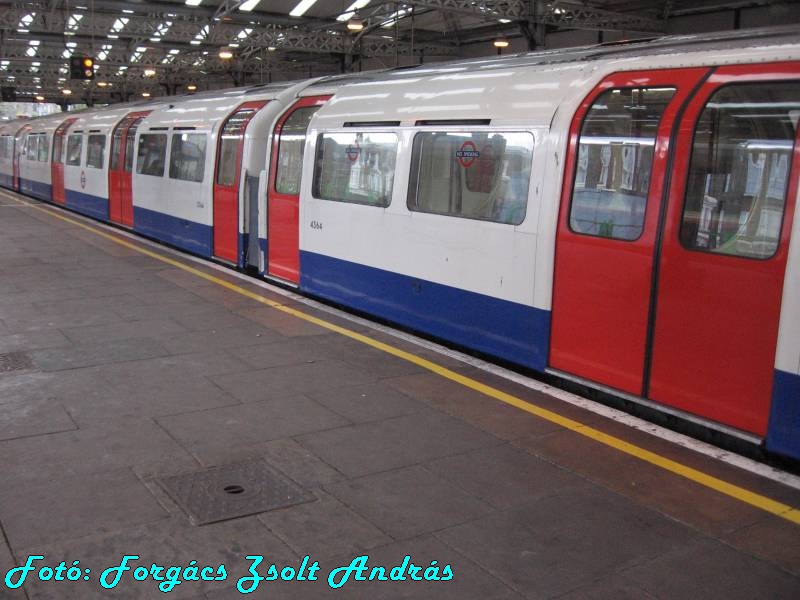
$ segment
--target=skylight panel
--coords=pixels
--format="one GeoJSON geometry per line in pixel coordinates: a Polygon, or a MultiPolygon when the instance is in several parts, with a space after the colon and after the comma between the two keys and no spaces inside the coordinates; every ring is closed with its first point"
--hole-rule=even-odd
{"type": "Polygon", "coordinates": [[[25,14],[20,20],[18,24],[17,31],[21,33],[29,33],[29,28],[34,19],[36,15],[35,11],[27,14],[25,14]]]}
{"type": "Polygon", "coordinates": [[[83,19],[84,15],[79,13],[73,13],[68,19],[65,30],[64,35],[75,35],[79,28],[81,20],[83,19]]]}
{"type": "Polygon", "coordinates": [[[204,25],[201,29],[196,35],[194,39],[190,41],[190,45],[200,45],[204,41],[208,34],[210,30],[210,25],[204,25]]]}

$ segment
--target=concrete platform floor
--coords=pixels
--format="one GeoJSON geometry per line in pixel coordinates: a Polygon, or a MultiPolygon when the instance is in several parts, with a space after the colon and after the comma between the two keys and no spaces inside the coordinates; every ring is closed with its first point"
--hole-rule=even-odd
{"type": "MultiPolygon", "coordinates": [[[[167,595],[172,598],[238,599],[237,581],[248,574],[248,555],[263,555],[262,576],[270,565],[297,567],[305,555],[320,563],[317,581],[262,581],[250,598],[423,598],[452,599],[800,598],[800,526],[492,398],[427,369],[300,319],[51,215],[66,215],[74,221],[91,222],[32,201],[26,208],[4,192],[0,194],[0,354],[11,354],[17,368],[0,374],[0,573],[25,562],[29,554],[47,557],[36,566],[78,563],[91,571],[88,581],[40,581],[33,572],[20,590],[0,586],[0,599],[161,598],[156,581],[136,581],[129,570],[111,591],[100,587],[100,574],[127,555],[141,556],[131,566],[227,566],[225,581],[184,581],[167,595]],[[262,460],[312,494],[314,502],[196,527],[166,493],[156,478],[254,459],[262,460]],[[416,566],[451,565],[451,581],[350,581],[337,590],[327,586],[326,574],[362,555],[388,571],[409,555],[416,566]]],[[[421,356],[447,368],[720,479],[794,507],[800,506],[800,492],[603,418],[437,353],[298,303],[256,285],[156,249],[160,253],[257,294],[421,356]]]]}

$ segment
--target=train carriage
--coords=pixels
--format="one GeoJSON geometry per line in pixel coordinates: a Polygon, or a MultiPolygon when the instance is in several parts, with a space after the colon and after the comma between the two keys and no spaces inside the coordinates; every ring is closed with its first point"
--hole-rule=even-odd
{"type": "Polygon", "coordinates": [[[138,232],[201,255],[241,267],[254,261],[258,266],[258,257],[247,258],[251,236],[257,243],[264,235],[259,226],[264,214],[263,203],[258,200],[258,181],[265,164],[269,129],[286,101],[293,97],[293,84],[282,83],[185,97],[152,112],[139,122],[135,134],[136,155],[132,181],[134,229],[138,232]]]}
{"type": "Polygon", "coordinates": [[[301,290],[451,342],[538,370],[551,372],[752,440],[765,438],[768,449],[800,456],[800,336],[779,332],[779,323],[791,329],[798,323],[796,241],[790,249],[798,176],[797,117],[800,113],[800,50],[796,34],[701,42],[696,39],[646,44],[638,51],[602,48],[590,53],[531,55],[413,70],[344,88],[313,118],[301,194],[301,290]]]}

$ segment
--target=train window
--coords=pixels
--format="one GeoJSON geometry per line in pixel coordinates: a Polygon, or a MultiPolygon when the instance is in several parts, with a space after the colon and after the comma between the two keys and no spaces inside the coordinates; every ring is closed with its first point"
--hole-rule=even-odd
{"type": "Polygon", "coordinates": [[[142,116],[135,119],[128,129],[126,139],[125,152],[124,171],[130,173],[132,170],[134,157],[135,153],[134,152],[136,133],[138,126],[145,117],[142,116]]]}
{"type": "Polygon", "coordinates": [[[750,84],[735,84],[722,87],[709,98],[697,122],[694,134],[680,234],[682,244],[689,249],[765,260],[775,254],[779,243],[787,192],[793,148],[800,115],[800,81],[750,84]]]}
{"type": "Polygon", "coordinates": [[[139,139],[138,152],[137,156],[136,167],[137,173],[141,174],[161,177],[164,173],[166,154],[167,134],[151,134],[140,134],[139,139]]]}
{"type": "Polygon", "coordinates": [[[237,164],[240,144],[249,120],[256,111],[252,109],[241,109],[228,118],[221,132],[220,139],[219,155],[216,178],[216,184],[224,186],[235,186],[237,175],[237,164]]]}
{"type": "Polygon", "coordinates": [[[47,162],[49,155],[49,141],[46,134],[40,134],[39,136],[38,155],[38,161],[43,162],[47,162]]]}
{"type": "Polygon", "coordinates": [[[411,174],[407,202],[409,210],[519,225],[524,219],[526,213],[534,139],[530,133],[520,132],[420,132],[415,135],[413,144],[411,174]]]}
{"type": "Polygon", "coordinates": [[[278,158],[275,188],[278,193],[295,195],[299,194],[303,159],[304,144],[308,126],[313,115],[321,107],[313,106],[298,108],[287,118],[282,127],[280,135],[278,151],[278,158]]]}
{"type": "Polygon", "coordinates": [[[53,139],[52,160],[54,164],[58,163],[59,165],[62,161],[63,141],[63,135],[54,135],[53,139]]]}
{"type": "Polygon", "coordinates": [[[9,142],[10,140],[10,136],[2,135],[4,136],[0,136],[0,159],[8,159],[10,156],[10,146],[9,142]]]}
{"type": "Polygon", "coordinates": [[[196,182],[202,182],[204,175],[204,167],[206,151],[206,133],[173,133],[170,157],[170,167],[169,174],[170,178],[196,182]]]}
{"type": "Polygon", "coordinates": [[[577,233],[628,241],[636,240],[642,233],[657,131],[663,113],[675,92],[675,88],[624,88],[607,90],[594,101],[583,122],[580,135],[570,214],[570,228],[577,233]]]}
{"type": "Polygon", "coordinates": [[[313,195],[317,198],[330,200],[387,207],[391,201],[398,141],[397,136],[392,133],[368,132],[348,133],[321,134],[318,139],[316,160],[313,183],[313,195]]]}
{"type": "Polygon", "coordinates": [[[114,131],[112,135],[112,142],[110,154],[110,170],[115,171],[119,169],[120,165],[119,165],[121,156],[123,127],[119,125],[114,131]]]}
{"type": "Polygon", "coordinates": [[[83,134],[72,134],[68,136],[67,143],[67,156],[65,161],[67,165],[76,166],[80,165],[83,138],[83,134]]]}
{"type": "Polygon", "coordinates": [[[27,160],[32,161],[36,161],[38,153],[38,142],[39,136],[31,134],[26,137],[26,156],[27,160]]]}
{"type": "Polygon", "coordinates": [[[103,169],[104,153],[106,141],[105,135],[101,134],[90,134],[88,137],[87,155],[86,166],[92,168],[103,169]]]}

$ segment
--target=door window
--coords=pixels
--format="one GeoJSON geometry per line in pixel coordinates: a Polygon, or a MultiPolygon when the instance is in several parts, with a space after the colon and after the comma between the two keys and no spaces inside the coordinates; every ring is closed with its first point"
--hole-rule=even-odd
{"type": "Polygon", "coordinates": [[[680,234],[682,244],[689,249],[765,260],[775,254],[779,243],[793,150],[800,113],[800,81],[751,84],[735,84],[722,87],[709,98],[698,120],[694,134],[680,234]]]}
{"type": "Polygon", "coordinates": [[[299,194],[302,169],[304,145],[308,126],[313,115],[321,107],[314,106],[298,108],[286,119],[281,129],[278,151],[278,158],[275,188],[278,193],[295,195],[299,194]]]}
{"type": "Polygon", "coordinates": [[[102,169],[104,160],[104,152],[106,140],[105,135],[99,134],[92,134],[88,136],[87,161],[87,167],[102,169]]]}
{"type": "Polygon", "coordinates": [[[221,132],[221,137],[216,181],[218,185],[231,187],[236,184],[236,169],[240,142],[243,137],[248,121],[255,112],[252,108],[238,111],[227,120],[221,132]]]}
{"type": "Polygon", "coordinates": [[[629,241],[636,240],[642,233],[657,132],[664,111],[675,93],[675,88],[619,88],[605,91],[594,101],[585,118],[581,128],[570,212],[570,228],[577,233],[629,241]]]}
{"type": "Polygon", "coordinates": [[[139,125],[144,118],[144,116],[142,116],[133,121],[133,122],[127,131],[125,150],[124,171],[129,173],[132,172],[133,161],[135,155],[134,150],[136,135],[136,131],[139,125]]]}

